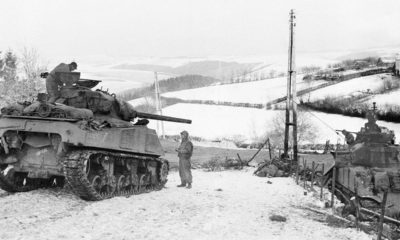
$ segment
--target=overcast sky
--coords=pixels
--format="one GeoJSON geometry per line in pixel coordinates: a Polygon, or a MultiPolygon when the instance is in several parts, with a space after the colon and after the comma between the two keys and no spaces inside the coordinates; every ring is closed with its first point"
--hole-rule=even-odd
{"type": "Polygon", "coordinates": [[[0,39],[0,50],[35,47],[43,58],[64,58],[64,56],[107,55],[115,57],[140,56],[174,57],[179,56],[233,56],[262,55],[286,53],[288,38],[288,20],[290,8],[295,9],[297,19],[296,38],[297,51],[322,51],[356,49],[394,45],[400,45],[400,0],[335,0],[331,1],[317,0],[304,1],[296,0],[242,0],[83,0],[2,0],[0,28],[2,32],[0,39]]]}

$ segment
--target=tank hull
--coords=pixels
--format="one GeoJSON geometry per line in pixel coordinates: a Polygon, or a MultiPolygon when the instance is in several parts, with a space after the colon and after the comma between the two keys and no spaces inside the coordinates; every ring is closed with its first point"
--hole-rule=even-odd
{"type": "Polygon", "coordinates": [[[389,185],[387,199],[387,215],[397,218],[399,217],[400,209],[400,195],[399,186],[400,180],[399,172],[391,168],[383,169],[385,168],[374,169],[367,167],[356,166],[358,167],[340,167],[336,169],[335,183],[337,189],[340,193],[336,192],[339,198],[348,204],[351,198],[357,195],[363,201],[366,208],[379,208],[379,204],[382,202],[383,196],[383,191],[379,189],[379,185],[387,183],[381,183],[382,179],[382,176],[389,185]],[[381,178],[379,180],[375,178],[381,178]]]}
{"type": "Polygon", "coordinates": [[[160,189],[166,182],[168,171],[168,162],[160,158],[164,153],[155,131],[144,126],[136,126],[117,128],[91,129],[86,121],[78,121],[70,119],[54,119],[7,116],[1,116],[0,121],[0,137],[1,141],[0,156],[0,186],[4,191],[14,192],[27,191],[41,187],[62,186],[66,179],[76,194],[87,200],[99,200],[117,195],[128,195],[135,194],[152,189],[160,189]]]}
{"type": "Polygon", "coordinates": [[[4,133],[12,131],[17,132],[27,132],[38,133],[55,134],[61,137],[61,142],[70,145],[90,148],[91,147],[118,151],[157,156],[163,156],[164,153],[155,130],[147,128],[146,126],[135,126],[123,128],[112,128],[97,130],[82,128],[83,123],[77,121],[73,122],[69,121],[63,121],[59,119],[55,121],[51,119],[47,120],[44,118],[40,120],[36,119],[27,119],[23,117],[18,118],[14,116],[6,117],[2,116],[0,123],[0,137],[4,137],[4,133]]]}
{"type": "Polygon", "coordinates": [[[350,147],[348,151],[339,151],[333,154],[335,158],[335,164],[327,172],[328,180],[333,180],[333,168],[336,168],[335,182],[336,188],[335,194],[342,200],[349,205],[353,204],[350,199],[357,195],[361,200],[361,205],[366,208],[378,209],[383,199],[383,192],[388,191],[386,208],[386,212],[389,217],[400,218],[400,147],[389,143],[378,143],[365,142],[357,143],[350,147]]]}

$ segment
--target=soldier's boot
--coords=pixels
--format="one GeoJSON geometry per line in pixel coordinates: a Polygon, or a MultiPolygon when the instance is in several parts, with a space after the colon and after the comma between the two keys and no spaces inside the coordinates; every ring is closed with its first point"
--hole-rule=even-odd
{"type": "Polygon", "coordinates": [[[185,187],[186,185],[186,183],[182,183],[179,185],[176,186],[178,187],[185,187]]]}
{"type": "Polygon", "coordinates": [[[189,182],[186,188],[191,189],[192,188],[192,184],[190,183],[189,182]]]}

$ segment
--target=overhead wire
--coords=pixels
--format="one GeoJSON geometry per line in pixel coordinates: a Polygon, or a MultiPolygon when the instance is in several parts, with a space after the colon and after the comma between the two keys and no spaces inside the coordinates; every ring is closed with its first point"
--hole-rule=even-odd
{"type": "MultiPolygon", "coordinates": [[[[320,118],[318,117],[308,109],[306,108],[301,108],[303,109],[309,113],[311,115],[317,119],[327,127],[333,131],[335,132],[335,134],[341,137],[343,137],[343,136],[339,134],[337,130],[332,127],[327,123],[320,118]]],[[[296,101],[294,102],[298,105],[301,105],[296,101]]]]}

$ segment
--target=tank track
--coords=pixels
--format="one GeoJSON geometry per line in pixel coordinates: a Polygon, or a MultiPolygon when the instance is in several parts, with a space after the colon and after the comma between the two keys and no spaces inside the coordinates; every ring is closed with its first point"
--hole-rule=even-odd
{"type": "Polygon", "coordinates": [[[167,160],[150,156],[144,156],[132,154],[116,153],[106,151],[90,150],[74,150],[67,153],[62,160],[63,164],[64,174],[67,181],[76,195],[86,200],[97,201],[111,198],[117,196],[129,196],[155,190],[161,190],[167,182],[166,176],[167,176],[169,167],[167,160]],[[145,184],[140,178],[134,186],[131,181],[128,187],[118,190],[118,189],[109,191],[101,192],[97,189],[95,187],[93,183],[95,181],[88,179],[89,175],[86,168],[89,161],[92,161],[91,157],[100,154],[114,161],[148,161],[158,162],[156,170],[157,179],[157,183],[145,184]]]}

